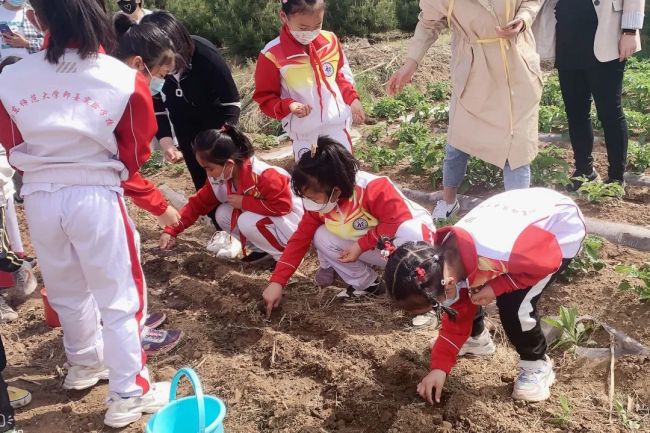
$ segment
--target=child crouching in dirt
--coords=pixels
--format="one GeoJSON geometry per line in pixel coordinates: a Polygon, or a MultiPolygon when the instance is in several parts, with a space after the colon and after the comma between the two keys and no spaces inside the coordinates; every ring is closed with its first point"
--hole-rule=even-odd
{"type": "Polygon", "coordinates": [[[417,392],[432,405],[434,400],[439,403],[442,389],[459,353],[481,355],[490,354],[496,349],[484,324],[480,308],[496,300],[502,325],[508,338],[520,356],[519,369],[512,395],[516,400],[541,401],[550,398],[550,387],[554,381],[553,363],[546,353],[546,341],[541,329],[537,308],[538,301],[543,291],[576,255],[586,234],[583,217],[578,207],[571,199],[551,190],[536,188],[529,190],[515,190],[496,195],[475,208],[454,226],[439,229],[435,234],[433,243],[414,242],[403,245],[390,255],[386,268],[385,279],[389,295],[398,307],[415,314],[421,314],[431,309],[443,314],[441,331],[431,351],[431,371],[418,385],[417,392]]]}
{"type": "Polygon", "coordinates": [[[389,179],[360,171],[358,161],[339,143],[328,137],[320,137],[309,153],[304,153],[294,168],[292,176],[292,187],[295,193],[302,198],[306,212],[277,264],[269,285],[263,293],[268,317],[281,300],[283,288],[296,270],[312,243],[318,253],[320,268],[315,277],[316,283],[322,286],[332,285],[337,274],[349,285],[348,289],[341,292],[339,297],[381,294],[383,288],[373,266],[383,267],[386,261],[375,247],[379,238],[383,236],[394,238],[397,244],[431,238],[435,229],[431,222],[431,217],[427,210],[405,198],[389,179]]]}
{"type": "Polygon", "coordinates": [[[245,263],[255,263],[271,257],[277,261],[284,250],[288,240],[297,228],[303,213],[301,201],[293,195],[290,186],[290,175],[281,168],[268,165],[254,156],[254,148],[249,139],[236,127],[227,124],[220,130],[207,130],[198,135],[192,145],[198,162],[208,173],[208,181],[188,202],[180,211],[181,219],[177,225],[166,227],[160,241],[160,248],[169,250],[174,244],[177,236],[196,222],[199,217],[207,214],[217,207],[215,217],[220,227],[230,234],[238,237],[242,245],[246,245],[246,239],[262,251],[252,251],[241,260],[245,263]]]}

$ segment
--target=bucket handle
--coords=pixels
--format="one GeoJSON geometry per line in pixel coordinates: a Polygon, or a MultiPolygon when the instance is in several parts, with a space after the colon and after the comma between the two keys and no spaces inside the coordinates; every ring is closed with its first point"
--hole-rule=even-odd
{"type": "Polygon", "coordinates": [[[188,367],[180,369],[173,378],[170,391],[170,402],[176,400],[177,396],[177,387],[179,382],[183,376],[187,377],[193,388],[197,400],[198,408],[199,433],[205,433],[205,409],[204,396],[200,380],[198,376],[194,371],[194,370],[188,367]]]}

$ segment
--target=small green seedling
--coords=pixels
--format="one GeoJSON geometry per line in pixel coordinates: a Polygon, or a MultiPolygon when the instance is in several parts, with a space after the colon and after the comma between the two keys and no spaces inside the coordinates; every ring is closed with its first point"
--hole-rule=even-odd
{"type": "Polygon", "coordinates": [[[544,322],[553,327],[560,330],[561,333],[557,340],[552,343],[551,348],[564,351],[574,350],[576,346],[584,346],[592,343],[590,339],[594,329],[591,325],[586,325],[578,320],[578,313],[576,308],[566,308],[563,306],[560,307],[559,319],[549,318],[543,318],[544,322]]]}
{"type": "Polygon", "coordinates": [[[396,165],[404,156],[401,149],[393,149],[371,144],[359,150],[359,158],[372,167],[372,171],[377,172],[384,167],[396,165]]]}
{"type": "Polygon", "coordinates": [[[393,137],[401,144],[416,144],[414,143],[425,141],[431,137],[431,132],[429,127],[419,122],[407,122],[403,123],[393,137]]]}
{"type": "Polygon", "coordinates": [[[381,139],[383,137],[386,135],[386,129],[384,126],[378,125],[371,128],[366,137],[366,141],[373,144],[378,143],[381,139]]]}
{"type": "Polygon", "coordinates": [[[423,102],[427,99],[418,88],[412,85],[410,85],[405,87],[403,91],[398,95],[397,94],[396,99],[404,103],[406,107],[415,107],[419,103],[423,102]]]}
{"type": "Polygon", "coordinates": [[[650,300],[650,262],[640,265],[642,266],[628,265],[622,264],[615,267],[616,271],[638,281],[638,283],[625,278],[618,286],[619,290],[632,290],[639,295],[640,301],[646,301],[650,300]]]}
{"type": "Polygon", "coordinates": [[[373,106],[372,114],[376,117],[389,120],[395,120],[401,116],[406,112],[406,105],[404,102],[393,97],[383,97],[373,106]]]}
{"type": "Polygon", "coordinates": [[[635,432],[641,428],[640,423],[630,418],[628,411],[625,405],[618,400],[615,400],[615,409],[618,415],[619,423],[626,429],[630,431],[635,432]]]}
{"type": "Polygon", "coordinates": [[[572,412],[568,398],[562,393],[559,398],[559,412],[554,413],[554,417],[550,418],[550,422],[560,427],[564,427],[568,426],[571,422],[572,412]]]}
{"type": "Polygon", "coordinates": [[[141,169],[142,174],[146,175],[150,175],[155,173],[161,170],[164,164],[164,159],[161,151],[156,150],[151,153],[149,160],[145,162],[141,169]]]}
{"type": "Polygon", "coordinates": [[[600,203],[607,199],[617,198],[620,199],[624,196],[625,192],[623,185],[613,182],[608,184],[597,181],[591,181],[584,177],[574,178],[582,183],[582,184],[578,191],[579,196],[591,203],[600,203]]]}
{"type": "Polygon", "coordinates": [[[630,142],[628,149],[628,166],[633,172],[642,173],[646,171],[650,166],[650,145],[641,141],[637,142],[639,143],[630,142]]]}
{"type": "Polygon", "coordinates": [[[600,259],[600,253],[603,247],[604,243],[603,239],[594,235],[588,235],[583,242],[582,246],[577,256],[572,260],[570,264],[561,276],[563,280],[570,282],[578,276],[586,276],[590,274],[598,272],[605,267],[605,262],[600,259]]]}

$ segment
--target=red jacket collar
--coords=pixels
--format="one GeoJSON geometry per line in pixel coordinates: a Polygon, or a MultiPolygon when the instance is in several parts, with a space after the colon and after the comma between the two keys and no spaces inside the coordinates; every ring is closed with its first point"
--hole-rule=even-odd
{"type": "Polygon", "coordinates": [[[232,191],[232,182],[227,182],[229,193],[232,194],[242,195],[250,188],[255,186],[255,179],[253,173],[252,163],[254,162],[252,157],[243,161],[241,166],[239,166],[238,171],[237,187],[237,191],[232,191]]]}
{"type": "MultiPolygon", "coordinates": [[[[296,40],[291,33],[288,26],[284,25],[281,30],[280,35],[280,42],[286,56],[298,55],[302,54],[308,56],[308,52],[305,51],[305,47],[296,40]]],[[[329,43],[329,40],[321,33],[312,43],[316,51],[329,43]]]]}
{"type": "Polygon", "coordinates": [[[471,287],[471,285],[478,266],[478,257],[475,244],[473,238],[467,231],[462,228],[454,226],[449,226],[436,229],[434,241],[436,245],[441,245],[442,243],[448,235],[454,235],[460,252],[462,262],[471,287]]]}
{"type": "MultiPolygon", "coordinates": [[[[50,42],[51,36],[50,32],[49,31],[45,33],[42,48],[44,50],[48,48],[50,42]]],[[[80,48],[80,44],[75,42],[68,44],[67,48],[76,49],[80,48]]],[[[98,53],[102,54],[106,54],[105,49],[101,46],[99,46],[98,53]]]]}

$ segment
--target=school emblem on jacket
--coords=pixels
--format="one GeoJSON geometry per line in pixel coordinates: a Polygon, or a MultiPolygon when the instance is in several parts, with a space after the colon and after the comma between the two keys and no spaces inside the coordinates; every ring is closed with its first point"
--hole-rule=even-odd
{"type": "Polygon", "coordinates": [[[355,230],[359,230],[359,231],[368,229],[369,224],[367,220],[365,219],[360,217],[353,221],[352,225],[355,230]]]}
{"type": "Polygon", "coordinates": [[[323,64],[323,70],[324,72],[327,77],[332,77],[334,74],[334,70],[335,72],[333,65],[329,62],[327,62],[323,64]]]}

